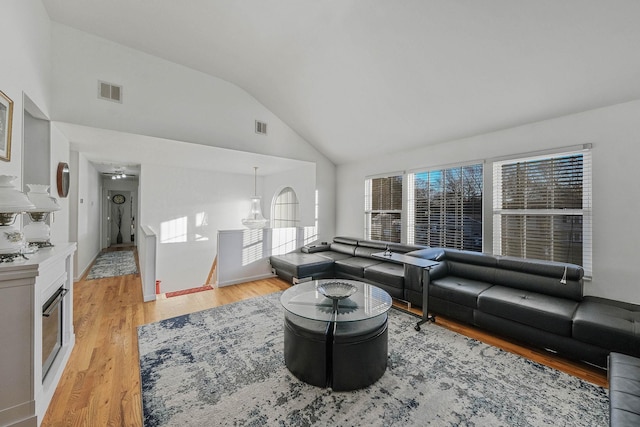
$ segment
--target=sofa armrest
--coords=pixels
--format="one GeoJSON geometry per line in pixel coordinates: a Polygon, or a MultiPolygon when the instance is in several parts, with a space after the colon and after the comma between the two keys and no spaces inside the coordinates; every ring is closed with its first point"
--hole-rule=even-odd
{"type": "Polygon", "coordinates": [[[326,244],[319,244],[315,245],[306,245],[301,248],[301,252],[306,253],[313,253],[325,251],[330,250],[330,245],[326,244]]]}

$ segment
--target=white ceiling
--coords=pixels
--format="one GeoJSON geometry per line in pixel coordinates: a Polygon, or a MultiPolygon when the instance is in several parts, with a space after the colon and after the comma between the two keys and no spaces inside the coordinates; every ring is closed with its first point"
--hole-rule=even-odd
{"type": "Polygon", "coordinates": [[[640,0],[405,0],[401,1],[383,0],[42,0],[53,20],[235,83],[256,98],[337,165],[394,150],[432,144],[640,98],[640,0]]]}

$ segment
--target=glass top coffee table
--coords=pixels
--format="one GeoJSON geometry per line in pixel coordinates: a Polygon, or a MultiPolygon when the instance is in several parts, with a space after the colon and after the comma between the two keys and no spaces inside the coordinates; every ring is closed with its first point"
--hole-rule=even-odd
{"type": "Polygon", "coordinates": [[[280,299],[284,309],[295,315],[311,320],[341,322],[348,322],[365,320],[386,313],[392,305],[392,300],[387,292],[375,286],[354,280],[332,279],[328,280],[320,280],[302,283],[291,287],[283,293],[280,299]],[[344,297],[350,287],[353,287],[353,294],[344,297]],[[329,293],[329,298],[322,293],[329,293]]]}
{"type": "Polygon", "coordinates": [[[286,367],[300,380],[319,387],[330,387],[335,391],[355,390],[373,384],[384,374],[387,364],[388,336],[388,313],[393,301],[387,292],[373,285],[353,280],[332,279],[307,282],[295,285],[283,292],[280,299],[284,309],[284,353],[286,367]]]}

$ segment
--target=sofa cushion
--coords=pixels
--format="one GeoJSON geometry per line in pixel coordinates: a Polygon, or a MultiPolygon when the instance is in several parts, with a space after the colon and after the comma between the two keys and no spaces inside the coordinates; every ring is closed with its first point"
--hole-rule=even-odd
{"type": "Polygon", "coordinates": [[[566,270],[566,279],[572,281],[578,281],[582,279],[584,274],[584,270],[581,266],[572,264],[549,261],[506,256],[502,256],[497,258],[499,268],[533,274],[539,276],[545,276],[559,279],[565,276],[565,268],[566,270]]]}
{"type": "Polygon", "coordinates": [[[619,353],[613,352],[609,356],[608,371],[610,406],[610,426],[636,426],[640,425],[640,359],[619,353]]]}
{"type": "Polygon", "coordinates": [[[603,347],[615,351],[640,356],[640,306],[596,297],[588,296],[581,302],[573,318],[573,337],[582,341],[603,347]]]}
{"type": "MultiPolygon", "coordinates": [[[[473,280],[494,284],[494,281],[497,269],[493,267],[475,264],[465,263],[457,261],[446,260],[445,262],[447,267],[448,273],[450,275],[467,278],[473,280]]],[[[433,272],[437,274],[437,270],[433,272]]]]}
{"type": "Polygon", "coordinates": [[[445,259],[449,261],[453,261],[465,264],[470,264],[491,267],[496,267],[498,264],[497,257],[491,254],[469,251],[450,249],[445,249],[445,259]]]}
{"type": "Polygon", "coordinates": [[[392,243],[389,245],[389,249],[393,252],[403,253],[407,253],[413,251],[429,248],[427,246],[417,245],[404,244],[396,243],[392,243]]]}
{"type": "Polygon", "coordinates": [[[346,244],[348,245],[357,246],[358,242],[358,239],[356,238],[341,236],[338,236],[334,237],[333,242],[338,243],[346,244]]]}
{"type": "Polygon", "coordinates": [[[376,249],[375,253],[376,252],[379,252],[385,250],[387,246],[389,246],[393,244],[390,242],[374,240],[359,240],[358,242],[358,246],[361,247],[376,249]]]}
{"type": "Polygon", "coordinates": [[[324,252],[319,252],[314,255],[316,255],[333,261],[345,259],[350,258],[353,256],[348,254],[338,252],[328,251],[322,251],[324,252]]]}
{"type": "Polygon", "coordinates": [[[386,262],[383,262],[378,264],[365,268],[364,273],[364,278],[376,282],[384,283],[390,286],[392,286],[403,290],[404,280],[404,269],[403,265],[386,262]]]}
{"type": "Polygon", "coordinates": [[[330,271],[333,267],[333,260],[313,254],[293,252],[288,254],[273,256],[270,257],[270,264],[276,269],[284,270],[291,275],[298,278],[310,277],[315,274],[330,271]]]}
{"type": "Polygon", "coordinates": [[[364,269],[380,263],[382,262],[374,259],[365,258],[357,257],[351,257],[344,259],[335,261],[335,268],[336,276],[340,277],[340,273],[344,273],[351,276],[360,277],[364,277],[364,269]]]}
{"type": "Polygon", "coordinates": [[[346,254],[354,257],[356,246],[342,243],[334,243],[336,242],[330,244],[330,250],[334,252],[346,254]]]}
{"type": "Polygon", "coordinates": [[[498,258],[499,271],[495,279],[495,284],[507,286],[544,294],[581,301],[583,294],[583,280],[584,271],[582,267],[578,265],[541,260],[503,256],[498,258]]]}
{"type": "Polygon", "coordinates": [[[576,301],[554,297],[546,295],[496,285],[481,293],[478,298],[478,307],[480,311],[527,325],[562,336],[571,336],[572,328],[572,319],[578,305],[576,301]]]}
{"type": "Polygon", "coordinates": [[[447,276],[431,282],[429,288],[429,295],[434,297],[453,302],[457,304],[472,308],[477,308],[477,299],[480,294],[491,287],[492,285],[489,283],[453,276],[447,276]]]}
{"type": "Polygon", "coordinates": [[[373,258],[371,254],[383,252],[385,250],[383,249],[364,247],[362,247],[358,246],[355,250],[354,256],[358,257],[369,258],[373,258]]]}
{"type": "Polygon", "coordinates": [[[406,255],[421,258],[437,261],[441,261],[445,256],[445,250],[441,248],[426,248],[412,251],[406,253],[406,255]]]}

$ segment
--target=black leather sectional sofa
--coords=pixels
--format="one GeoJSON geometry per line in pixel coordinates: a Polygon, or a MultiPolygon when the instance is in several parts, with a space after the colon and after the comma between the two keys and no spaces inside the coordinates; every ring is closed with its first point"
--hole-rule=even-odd
{"type": "Polygon", "coordinates": [[[557,352],[565,356],[608,368],[611,426],[640,426],[640,306],[607,299],[583,295],[583,270],[581,266],[447,249],[405,245],[336,236],[332,243],[305,247],[299,251],[269,258],[277,276],[293,283],[324,278],[341,278],[365,281],[385,289],[392,297],[420,306],[423,302],[423,287],[428,287],[429,312],[440,314],[477,326],[537,347],[557,352]],[[438,265],[427,271],[374,258],[371,254],[386,250],[437,261],[438,265]]]}
{"type": "MultiPolygon", "coordinates": [[[[428,273],[429,299],[429,310],[515,339],[530,345],[554,351],[573,359],[582,360],[603,367],[607,367],[607,355],[613,351],[640,357],[640,306],[591,296],[583,296],[583,268],[576,265],[437,248],[420,251],[419,255],[441,262],[428,273]]],[[[409,294],[409,301],[419,304],[416,292],[409,294]]]]}
{"type": "Polygon", "coordinates": [[[608,373],[610,405],[610,426],[623,427],[640,426],[640,358],[637,358],[615,352],[610,354],[609,358],[608,373]]]}
{"type": "Polygon", "coordinates": [[[403,265],[384,261],[374,258],[371,254],[383,252],[388,248],[393,252],[402,254],[426,248],[424,246],[408,245],[378,241],[364,240],[348,237],[335,237],[331,243],[303,247],[300,251],[270,257],[270,263],[276,274],[283,279],[295,284],[303,281],[330,278],[338,278],[358,280],[373,284],[387,291],[392,298],[405,299],[404,291],[406,286],[417,287],[421,285],[409,281],[417,282],[422,280],[419,275],[409,273],[405,275],[405,269],[403,265]]]}
{"type": "Polygon", "coordinates": [[[573,359],[585,361],[606,368],[609,352],[615,352],[640,357],[640,306],[591,296],[583,296],[583,270],[581,266],[447,249],[395,244],[337,236],[330,244],[304,248],[298,252],[271,257],[270,262],[278,276],[292,282],[324,278],[340,278],[360,280],[374,284],[386,290],[392,297],[422,306],[422,287],[429,286],[429,311],[465,322],[533,346],[553,351],[573,359]],[[380,260],[370,255],[384,250],[388,246],[391,251],[438,261],[439,265],[426,272],[412,267],[380,260]]]}

